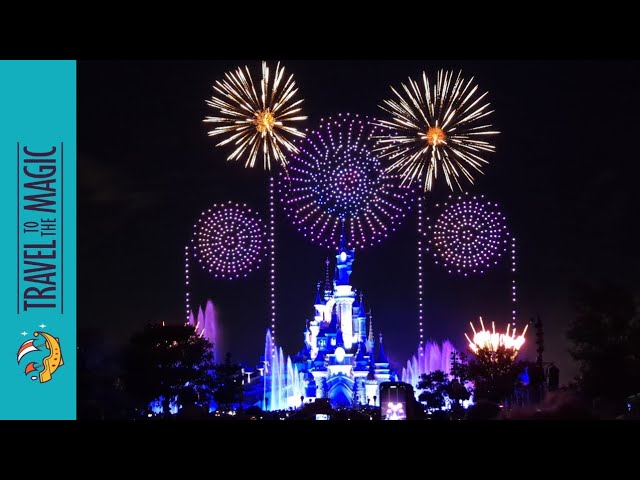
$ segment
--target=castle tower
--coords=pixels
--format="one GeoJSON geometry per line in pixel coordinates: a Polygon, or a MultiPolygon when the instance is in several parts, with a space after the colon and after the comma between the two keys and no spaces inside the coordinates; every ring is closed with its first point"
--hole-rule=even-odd
{"type": "Polygon", "coordinates": [[[315,358],[318,352],[317,341],[317,337],[320,331],[320,327],[323,321],[325,308],[325,304],[321,297],[321,283],[318,281],[316,295],[314,303],[315,314],[313,321],[309,322],[308,328],[309,334],[307,343],[311,353],[311,358],[315,358]]]}
{"type": "Polygon", "coordinates": [[[379,342],[377,354],[375,357],[375,374],[376,378],[379,382],[383,382],[390,381],[391,377],[390,364],[385,352],[383,342],[383,337],[381,331],[379,334],[379,342]]]}
{"type": "Polygon", "coordinates": [[[360,291],[359,297],[359,301],[357,296],[353,306],[354,343],[359,343],[365,341],[367,337],[366,324],[366,314],[363,301],[363,295],[360,291]]]}
{"type": "Polygon", "coordinates": [[[379,385],[375,373],[375,367],[373,358],[373,354],[371,354],[368,372],[365,382],[365,393],[368,405],[379,406],[379,385]]]}
{"type": "Polygon", "coordinates": [[[352,290],[352,286],[349,283],[349,279],[352,272],[352,266],[355,258],[354,251],[347,248],[346,234],[343,222],[340,244],[336,258],[336,273],[334,281],[335,287],[334,299],[336,304],[336,308],[343,337],[345,349],[350,350],[354,344],[359,340],[354,337],[354,330],[352,310],[352,305],[355,300],[355,294],[352,290]]]}
{"type": "Polygon", "coordinates": [[[324,288],[324,300],[327,301],[333,296],[333,286],[331,282],[329,271],[329,269],[330,261],[328,257],[326,260],[326,272],[324,288]]]}
{"type": "Polygon", "coordinates": [[[369,332],[368,337],[366,341],[366,347],[367,353],[373,356],[375,343],[373,329],[373,325],[372,321],[373,317],[371,312],[369,312],[369,332]]]}

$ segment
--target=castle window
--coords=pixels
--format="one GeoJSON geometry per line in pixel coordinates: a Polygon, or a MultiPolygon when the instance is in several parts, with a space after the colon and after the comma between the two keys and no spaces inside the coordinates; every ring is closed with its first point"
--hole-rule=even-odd
{"type": "Polygon", "coordinates": [[[331,345],[334,346],[336,345],[336,339],[334,336],[331,340],[331,345]]]}

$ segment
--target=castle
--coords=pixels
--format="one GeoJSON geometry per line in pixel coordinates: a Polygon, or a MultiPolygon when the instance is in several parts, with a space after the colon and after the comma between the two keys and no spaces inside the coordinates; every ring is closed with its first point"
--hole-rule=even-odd
{"type": "Polygon", "coordinates": [[[365,312],[362,294],[358,295],[349,283],[355,256],[354,251],[347,248],[346,236],[343,230],[336,260],[335,275],[332,283],[329,274],[329,259],[327,259],[327,273],[324,287],[319,282],[314,304],[315,314],[312,321],[308,321],[304,336],[304,347],[293,359],[299,373],[303,374],[306,399],[328,398],[334,408],[362,405],[379,405],[380,400],[379,389],[380,382],[397,381],[396,373],[390,369],[390,365],[384,350],[381,332],[376,343],[374,336],[371,315],[365,312]]]}

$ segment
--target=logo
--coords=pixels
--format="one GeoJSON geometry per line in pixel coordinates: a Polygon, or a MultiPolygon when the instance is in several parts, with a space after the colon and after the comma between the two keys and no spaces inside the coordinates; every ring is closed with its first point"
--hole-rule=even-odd
{"type": "Polygon", "coordinates": [[[30,376],[32,381],[39,380],[40,384],[48,382],[52,379],[52,375],[57,371],[59,367],[64,365],[59,339],[47,333],[41,331],[37,331],[32,334],[35,338],[25,341],[18,350],[17,355],[18,365],[25,356],[30,355],[28,359],[33,357],[33,352],[42,352],[46,354],[40,361],[32,361],[25,365],[24,375],[34,374],[30,376]]]}

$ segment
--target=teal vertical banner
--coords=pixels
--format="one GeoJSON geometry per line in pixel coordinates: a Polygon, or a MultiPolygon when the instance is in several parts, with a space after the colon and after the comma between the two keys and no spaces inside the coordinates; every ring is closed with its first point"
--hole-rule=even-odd
{"type": "Polygon", "coordinates": [[[0,419],[76,419],[76,413],[76,166],[76,61],[0,61],[0,216],[3,234],[0,241],[0,419]]]}

